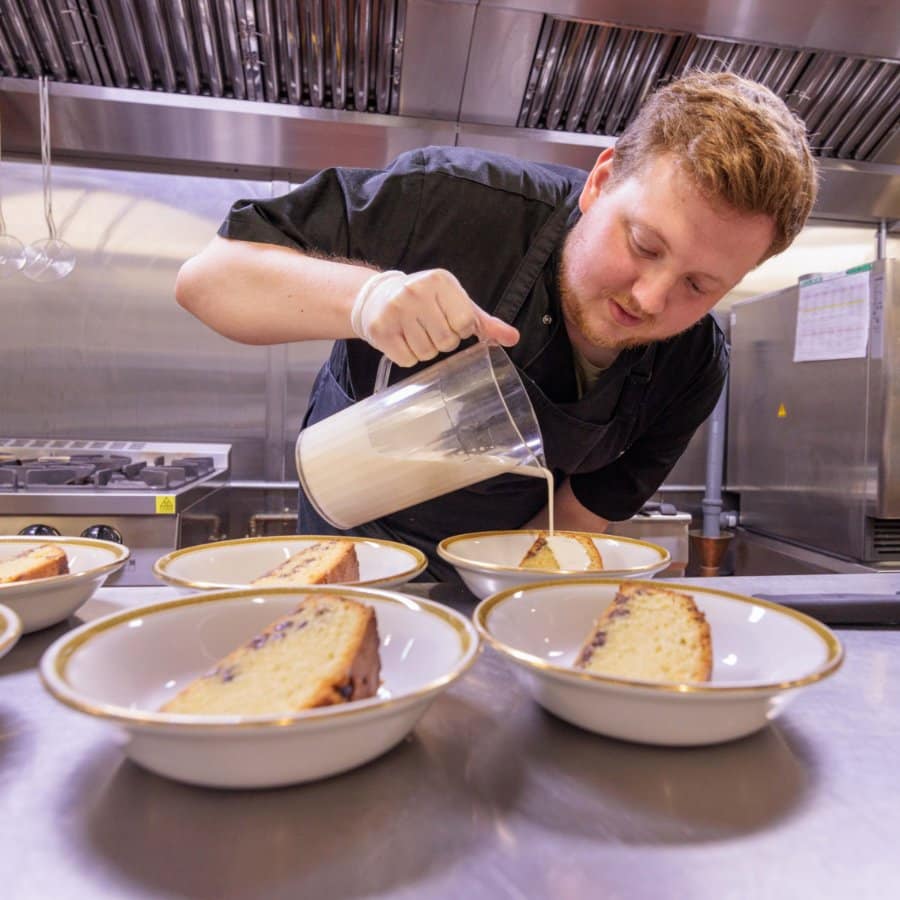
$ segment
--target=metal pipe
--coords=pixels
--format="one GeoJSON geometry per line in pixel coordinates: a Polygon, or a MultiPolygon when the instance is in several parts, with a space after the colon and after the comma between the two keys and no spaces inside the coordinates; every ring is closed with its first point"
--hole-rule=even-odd
{"type": "Polygon", "coordinates": [[[876,259],[881,260],[885,259],[887,255],[887,241],[888,231],[887,222],[884,218],[879,221],[876,233],[876,259]]]}
{"type": "Polygon", "coordinates": [[[702,533],[703,538],[716,538],[720,536],[720,518],[722,507],[722,487],[728,382],[727,376],[722,390],[708,422],[705,493],[702,503],[703,516],[702,533]]]}

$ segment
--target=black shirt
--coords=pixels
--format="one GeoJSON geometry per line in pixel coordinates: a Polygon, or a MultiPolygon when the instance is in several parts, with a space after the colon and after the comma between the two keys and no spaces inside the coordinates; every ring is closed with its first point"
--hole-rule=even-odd
{"type": "MultiPolygon", "coordinates": [[[[590,511],[610,520],[628,519],[655,492],[717,401],[727,370],[727,348],[721,332],[710,315],[680,335],[652,345],[623,351],[584,396],[579,398],[571,347],[561,318],[558,273],[563,238],[579,216],[577,201],[587,174],[577,169],[523,161],[468,148],[433,147],[403,154],[385,170],[328,169],[283,196],[272,200],[237,201],[218,232],[223,237],[285,246],[408,272],[440,267],[451,271],[476,303],[516,325],[523,337],[509,353],[532,391],[542,395],[544,403],[536,405],[549,465],[558,477],[570,476],[573,493],[590,511]],[[605,429],[606,446],[581,455],[573,445],[592,430],[625,422],[623,427],[605,429]]],[[[331,374],[351,401],[370,395],[380,353],[361,340],[337,341],[329,364],[331,374]]],[[[533,503],[514,514],[525,517],[513,524],[479,514],[471,524],[447,521],[428,540],[464,531],[521,526],[544,505],[538,493],[533,503]]],[[[399,379],[410,372],[394,369],[399,379]]]]}

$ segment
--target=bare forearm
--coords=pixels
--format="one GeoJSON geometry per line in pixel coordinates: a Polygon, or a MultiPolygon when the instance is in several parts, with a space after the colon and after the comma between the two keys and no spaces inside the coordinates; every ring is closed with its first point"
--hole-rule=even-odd
{"type": "MultiPolygon", "coordinates": [[[[595,533],[603,533],[608,525],[608,520],[596,515],[581,504],[573,494],[568,478],[556,490],[554,494],[554,527],[561,530],[580,531],[595,533]]],[[[547,506],[525,526],[531,528],[547,528],[549,523],[547,506]]]]}
{"type": "Polygon", "coordinates": [[[269,344],[316,339],[334,339],[351,337],[350,312],[356,294],[373,270],[364,266],[318,258],[280,246],[216,238],[203,251],[187,261],[180,270],[175,289],[177,302],[207,325],[230,339],[249,344],[269,344]]]}

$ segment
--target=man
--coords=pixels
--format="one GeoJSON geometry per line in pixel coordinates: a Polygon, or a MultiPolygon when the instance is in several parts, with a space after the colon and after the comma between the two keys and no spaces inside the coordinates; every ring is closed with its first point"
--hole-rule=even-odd
{"type": "MultiPolygon", "coordinates": [[[[600,154],[591,172],[519,161],[466,148],[430,148],[405,154],[384,171],[326,170],[281,199],[237,202],[212,243],[182,267],[176,288],[178,302],[222,334],[239,341],[260,344],[328,338],[336,341],[330,360],[319,374],[305,422],[309,425],[370,394],[382,353],[402,368],[424,363],[476,336],[503,344],[520,372],[540,422],[548,465],[556,475],[556,527],[601,532],[609,520],[627,519],[655,492],[717,400],[728,368],[725,338],[707,312],[755,266],[788,246],[802,227],[815,201],[816,175],[803,126],[767,88],[728,73],[694,73],[654,93],[616,144],[600,154]]],[[[430,577],[446,578],[451,570],[434,557],[434,545],[446,535],[475,530],[517,528],[546,522],[546,490],[539,480],[505,475],[353,529],[357,533],[414,543],[430,555],[430,577]]],[[[302,533],[334,533],[301,493],[299,526],[302,533]]]]}

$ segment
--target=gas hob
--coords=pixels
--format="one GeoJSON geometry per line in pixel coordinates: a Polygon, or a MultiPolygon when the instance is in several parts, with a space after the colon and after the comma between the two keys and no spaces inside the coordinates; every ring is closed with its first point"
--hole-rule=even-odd
{"type": "Polygon", "coordinates": [[[208,492],[211,482],[222,479],[228,473],[231,445],[221,444],[65,439],[0,438],[0,514],[49,514],[88,515],[94,513],[131,515],[169,513],[174,514],[193,504],[199,496],[208,492]]]}
{"type": "Polygon", "coordinates": [[[14,438],[0,437],[0,534],[83,536],[125,543],[132,552],[127,566],[106,582],[111,585],[148,585],[156,583],[152,567],[159,557],[179,547],[220,539],[223,535],[227,478],[230,466],[231,444],[109,440],[14,438]]]}

